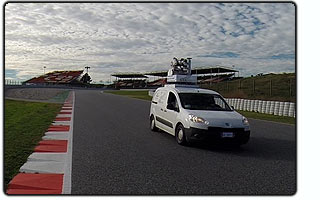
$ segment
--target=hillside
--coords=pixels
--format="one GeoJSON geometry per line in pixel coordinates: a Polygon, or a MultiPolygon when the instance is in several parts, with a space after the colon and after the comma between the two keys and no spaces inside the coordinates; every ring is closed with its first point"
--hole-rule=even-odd
{"type": "Polygon", "coordinates": [[[296,73],[283,73],[281,74],[267,74],[259,76],[248,77],[241,79],[212,84],[210,85],[201,85],[201,87],[211,89],[217,91],[225,97],[230,98],[236,98],[255,99],[266,100],[285,101],[296,102],[296,73]]]}

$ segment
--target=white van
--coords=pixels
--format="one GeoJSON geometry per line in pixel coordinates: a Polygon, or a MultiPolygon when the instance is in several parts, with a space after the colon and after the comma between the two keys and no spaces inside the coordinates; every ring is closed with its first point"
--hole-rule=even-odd
{"type": "Polygon", "coordinates": [[[185,145],[194,140],[199,140],[210,139],[222,141],[232,141],[239,145],[247,143],[250,137],[250,129],[248,120],[229,106],[220,94],[212,90],[202,89],[196,87],[183,85],[180,86],[173,84],[157,89],[153,96],[150,111],[150,127],[152,131],[156,131],[160,129],[174,136],[178,144],[185,145]]]}

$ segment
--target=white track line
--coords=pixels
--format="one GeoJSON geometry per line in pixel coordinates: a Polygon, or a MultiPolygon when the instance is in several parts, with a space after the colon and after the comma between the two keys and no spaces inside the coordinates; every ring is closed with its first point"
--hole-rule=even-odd
{"type": "Polygon", "coordinates": [[[70,122],[69,137],[68,142],[68,146],[66,164],[65,171],[64,175],[63,184],[62,194],[71,194],[71,183],[72,165],[72,154],[73,136],[73,127],[75,102],[75,93],[76,92],[72,91],[72,112],[72,116],[70,122]]]}

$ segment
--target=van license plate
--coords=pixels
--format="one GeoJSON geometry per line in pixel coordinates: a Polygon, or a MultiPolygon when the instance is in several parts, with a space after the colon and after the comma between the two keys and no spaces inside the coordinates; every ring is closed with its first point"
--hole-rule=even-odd
{"type": "Polygon", "coordinates": [[[229,137],[234,137],[234,133],[232,132],[222,132],[222,136],[223,138],[227,137],[231,138],[229,137]]]}

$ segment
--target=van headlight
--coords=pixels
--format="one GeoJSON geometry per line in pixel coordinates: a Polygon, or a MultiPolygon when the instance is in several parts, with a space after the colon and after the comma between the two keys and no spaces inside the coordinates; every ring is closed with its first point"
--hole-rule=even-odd
{"type": "Polygon", "coordinates": [[[242,121],[244,125],[249,125],[249,122],[247,118],[246,117],[242,117],[242,121]]]}
{"type": "Polygon", "coordinates": [[[210,123],[204,119],[200,117],[194,116],[196,115],[189,114],[189,120],[196,123],[204,123],[208,125],[210,123]]]}

